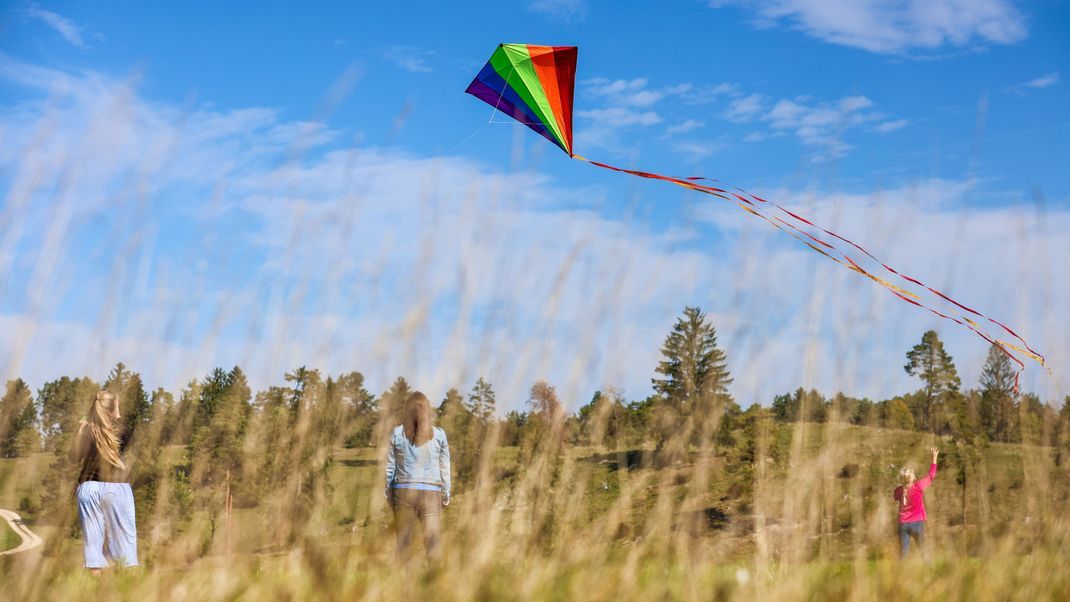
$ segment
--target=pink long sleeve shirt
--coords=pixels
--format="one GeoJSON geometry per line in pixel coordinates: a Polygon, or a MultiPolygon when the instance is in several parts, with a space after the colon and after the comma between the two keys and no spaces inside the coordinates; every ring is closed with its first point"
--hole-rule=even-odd
{"type": "Polygon", "coordinates": [[[932,463],[927,476],[917,480],[911,485],[905,488],[901,485],[895,489],[893,496],[899,504],[899,523],[906,523],[924,521],[927,517],[924,502],[923,491],[930,486],[937,473],[937,465],[932,463]]]}

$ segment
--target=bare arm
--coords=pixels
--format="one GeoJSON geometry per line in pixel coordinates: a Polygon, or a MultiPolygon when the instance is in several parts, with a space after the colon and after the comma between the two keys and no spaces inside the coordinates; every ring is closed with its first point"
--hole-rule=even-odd
{"type": "Polygon", "coordinates": [[[926,477],[924,477],[918,481],[919,487],[924,490],[926,488],[932,483],[935,478],[937,471],[937,465],[939,449],[935,447],[930,448],[931,454],[931,463],[929,471],[926,477]]]}
{"type": "Polygon", "coordinates": [[[443,505],[448,505],[450,501],[451,483],[451,459],[448,441],[444,429],[443,432],[443,443],[439,459],[439,464],[442,482],[443,494],[443,505]]]}
{"type": "Polygon", "coordinates": [[[391,434],[390,440],[388,446],[386,464],[386,482],[385,495],[389,498],[390,489],[393,483],[396,471],[396,452],[393,434],[391,434]]]}
{"type": "Polygon", "coordinates": [[[72,439],[68,452],[68,458],[71,463],[77,463],[83,461],[88,446],[89,440],[88,425],[84,419],[79,422],[79,425],[72,439]]]}

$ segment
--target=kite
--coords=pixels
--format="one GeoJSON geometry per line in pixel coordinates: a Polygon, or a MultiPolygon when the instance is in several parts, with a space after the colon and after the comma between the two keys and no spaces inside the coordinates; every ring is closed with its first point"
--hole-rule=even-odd
{"type": "Polygon", "coordinates": [[[572,120],[577,47],[501,43],[465,91],[549,140],[572,158],[605,169],[634,176],[668,182],[733,203],[745,211],[798,239],[810,249],[879,284],[900,299],[967,328],[998,348],[1018,365],[1015,388],[1018,389],[1018,378],[1025,365],[1017,354],[1035,361],[1046,368],[1044,356],[1032,349],[1026,341],[1008,326],[893,268],[853,241],[818,225],[777,203],[749,193],[742,189],[703,177],[674,177],[617,167],[588,159],[573,152],[572,120]]]}

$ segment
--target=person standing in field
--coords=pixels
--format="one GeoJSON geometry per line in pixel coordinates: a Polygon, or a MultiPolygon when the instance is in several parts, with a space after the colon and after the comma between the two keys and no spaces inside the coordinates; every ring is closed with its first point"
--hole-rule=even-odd
{"type": "Polygon", "coordinates": [[[103,390],[97,393],[87,417],[81,420],[68,452],[68,458],[73,463],[81,465],[78,480],[77,496],[79,513],[84,535],[84,566],[96,574],[113,563],[121,567],[138,566],[134,499],[129,480],[129,470],[122,456],[130,439],[123,431],[118,399],[115,394],[103,390]]]}
{"type": "Polygon", "coordinates": [[[898,502],[899,534],[901,549],[901,557],[906,557],[909,552],[911,538],[913,537],[919,549],[923,549],[925,538],[925,530],[926,512],[924,502],[924,490],[932,484],[937,472],[938,448],[931,447],[931,463],[928,474],[921,479],[917,479],[914,470],[909,467],[902,468],[899,474],[901,485],[894,490],[893,497],[898,502]]]}
{"type": "Polygon", "coordinates": [[[406,559],[417,525],[422,527],[424,546],[429,558],[437,558],[442,508],[449,505],[451,484],[450,451],[445,431],[433,425],[431,407],[426,395],[414,391],[404,402],[402,423],[394,428],[390,436],[386,467],[386,496],[393,509],[399,558],[406,559]]]}

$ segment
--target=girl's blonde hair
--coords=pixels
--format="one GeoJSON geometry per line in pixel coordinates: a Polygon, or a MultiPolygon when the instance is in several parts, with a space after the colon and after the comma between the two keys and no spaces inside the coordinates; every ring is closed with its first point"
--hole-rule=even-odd
{"type": "Polygon", "coordinates": [[[429,400],[423,393],[417,391],[410,394],[404,403],[402,425],[405,436],[413,445],[418,446],[430,441],[433,436],[433,426],[431,406],[429,400]]]}
{"type": "Polygon", "coordinates": [[[916,475],[914,470],[910,467],[904,467],[899,471],[899,476],[900,484],[905,487],[915,480],[916,480],[916,475]]]}
{"type": "Polygon", "coordinates": [[[120,455],[120,443],[121,425],[114,419],[115,406],[119,403],[116,394],[101,389],[97,394],[91,407],[87,420],[90,435],[98,455],[109,464],[122,470],[127,469],[120,455]]]}

